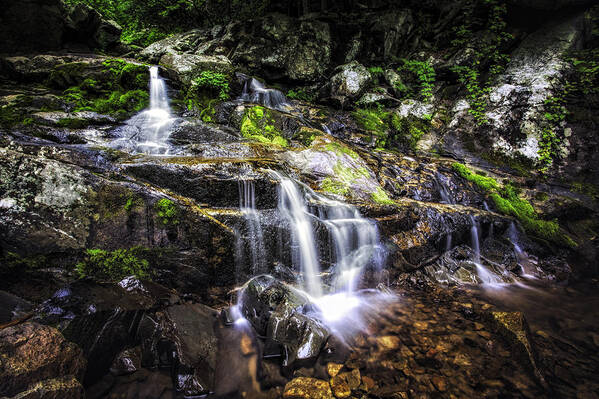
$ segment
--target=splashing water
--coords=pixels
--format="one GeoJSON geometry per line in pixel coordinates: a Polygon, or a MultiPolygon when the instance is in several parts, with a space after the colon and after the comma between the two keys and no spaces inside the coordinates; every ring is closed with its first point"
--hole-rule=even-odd
{"type": "Polygon", "coordinates": [[[253,275],[266,273],[266,251],[264,241],[263,230],[260,221],[260,215],[256,207],[255,190],[254,181],[249,179],[239,179],[240,209],[244,216],[246,231],[245,237],[242,238],[240,233],[238,233],[237,253],[236,256],[238,264],[243,263],[245,259],[245,249],[243,244],[247,243],[253,275]]]}
{"type": "Polygon", "coordinates": [[[518,231],[514,223],[512,222],[509,227],[508,232],[509,238],[513,246],[517,262],[520,267],[522,271],[522,276],[529,278],[536,278],[533,273],[535,268],[536,262],[535,260],[530,258],[526,252],[522,250],[519,244],[518,231]]]}
{"type": "Polygon", "coordinates": [[[243,82],[243,90],[240,99],[243,101],[259,104],[272,109],[284,110],[288,105],[285,95],[280,90],[266,88],[264,84],[256,79],[242,74],[238,74],[238,78],[243,82]]]}
{"type": "Polygon", "coordinates": [[[150,107],[129,119],[123,127],[119,129],[122,137],[113,143],[116,148],[123,149],[136,153],[159,154],[168,154],[170,149],[168,139],[175,120],[171,113],[167,92],[166,83],[159,75],[159,71],[157,66],[150,67],[150,107]]]}
{"type": "Polygon", "coordinates": [[[474,252],[473,262],[476,267],[477,274],[479,278],[483,284],[490,284],[494,285],[503,281],[491,271],[487,267],[482,264],[481,260],[480,251],[479,234],[478,223],[474,217],[470,216],[472,224],[471,231],[471,242],[472,248],[474,252]]]}

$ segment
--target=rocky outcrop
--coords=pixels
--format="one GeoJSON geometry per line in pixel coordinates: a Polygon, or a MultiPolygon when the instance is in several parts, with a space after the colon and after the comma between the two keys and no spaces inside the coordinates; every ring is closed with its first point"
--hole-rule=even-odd
{"type": "Polygon", "coordinates": [[[22,397],[67,398],[77,399],[84,397],[81,381],[86,367],[86,362],[79,347],[68,341],[54,328],[30,322],[21,324],[0,330],[0,395],[10,397],[16,396],[22,397]]]}
{"type": "Polygon", "coordinates": [[[227,57],[220,55],[213,56],[189,54],[175,54],[169,53],[160,58],[161,65],[171,69],[175,73],[177,78],[184,84],[189,85],[193,79],[199,76],[202,71],[209,71],[227,74],[231,74],[233,70],[233,66],[227,57]]]}
{"type": "Polygon", "coordinates": [[[337,67],[337,73],[331,78],[330,89],[330,98],[343,106],[345,104],[351,100],[356,99],[362,94],[371,80],[371,77],[369,72],[364,66],[354,60],[353,62],[337,67]]]}

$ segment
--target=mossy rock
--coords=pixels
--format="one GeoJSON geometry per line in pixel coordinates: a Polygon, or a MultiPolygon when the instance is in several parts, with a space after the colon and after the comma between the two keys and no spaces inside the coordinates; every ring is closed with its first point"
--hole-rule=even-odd
{"type": "Polygon", "coordinates": [[[261,142],[261,143],[277,145],[283,147],[288,147],[288,142],[281,131],[275,126],[275,121],[269,109],[259,106],[254,106],[246,111],[242,120],[241,127],[241,132],[243,137],[261,142]]]}

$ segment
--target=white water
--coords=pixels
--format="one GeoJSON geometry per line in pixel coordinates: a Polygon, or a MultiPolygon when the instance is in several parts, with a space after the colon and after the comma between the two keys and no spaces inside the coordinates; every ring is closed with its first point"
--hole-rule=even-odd
{"type": "Polygon", "coordinates": [[[508,232],[509,238],[513,246],[517,262],[520,267],[522,271],[522,276],[530,278],[536,278],[534,275],[534,270],[536,265],[536,261],[530,257],[528,255],[524,250],[522,250],[519,244],[518,231],[514,223],[512,222],[509,227],[508,232]]]}
{"type": "MultiPolygon", "coordinates": [[[[439,190],[439,194],[441,199],[441,203],[454,204],[453,198],[451,197],[449,188],[445,181],[445,177],[439,173],[436,174],[436,179],[439,190]]],[[[452,247],[452,234],[451,232],[446,235],[445,252],[451,251],[452,247]]]]}
{"type": "Polygon", "coordinates": [[[245,243],[246,243],[250,262],[252,269],[254,275],[266,273],[266,251],[264,241],[263,230],[260,221],[260,215],[256,208],[255,188],[253,180],[247,179],[241,179],[239,183],[240,205],[240,209],[244,216],[245,224],[246,228],[244,237],[239,237],[236,257],[238,263],[243,263],[247,259],[245,243]]]}
{"type": "Polygon", "coordinates": [[[268,108],[277,109],[284,109],[288,104],[285,95],[281,92],[279,90],[266,88],[263,83],[254,78],[251,78],[240,74],[240,77],[245,80],[241,97],[242,101],[250,102],[262,105],[268,108]]]}
{"type": "Polygon", "coordinates": [[[122,138],[115,141],[113,145],[118,148],[122,148],[132,152],[154,154],[168,154],[170,149],[168,142],[171,130],[175,120],[171,113],[166,84],[159,74],[158,66],[152,66],[150,69],[150,103],[149,108],[132,117],[122,129],[122,138]]]}
{"type": "Polygon", "coordinates": [[[493,284],[500,283],[503,281],[485,266],[481,262],[479,236],[478,223],[473,216],[470,216],[472,224],[471,231],[471,242],[472,248],[474,252],[474,256],[473,263],[475,264],[477,273],[479,278],[483,284],[493,284]]]}
{"type": "MultiPolygon", "coordinates": [[[[301,272],[301,286],[315,301],[328,302],[323,297],[341,293],[351,293],[356,291],[361,276],[369,265],[379,271],[385,256],[379,241],[378,231],[375,222],[362,217],[357,209],[349,205],[329,199],[314,192],[306,187],[301,188],[296,182],[277,173],[272,172],[280,182],[278,211],[288,220],[291,230],[293,267],[301,272]],[[323,272],[318,257],[319,250],[314,232],[317,221],[327,228],[334,253],[332,261],[330,285],[325,286],[322,277],[323,272]],[[307,205],[308,201],[317,205],[317,214],[311,213],[307,205]]],[[[353,301],[348,300],[348,306],[353,301]]]]}

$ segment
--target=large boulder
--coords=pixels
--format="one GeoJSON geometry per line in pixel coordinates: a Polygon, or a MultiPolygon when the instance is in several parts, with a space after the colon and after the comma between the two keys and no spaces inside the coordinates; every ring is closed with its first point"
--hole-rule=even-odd
{"type": "Polygon", "coordinates": [[[11,397],[22,393],[20,397],[69,398],[84,398],[83,388],[80,382],[86,367],[86,362],[79,347],[68,341],[54,328],[31,322],[21,324],[0,330],[0,395],[11,397]]]}
{"type": "MultiPolygon", "coordinates": [[[[498,82],[491,90],[489,96],[490,103],[486,116],[491,126],[485,128],[486,134],[479,136],[484,139],[480,146],[480,150],[485,151],[491,146],[491,150],[512,158],[526,159],[533,164],[540,160],[539,151],[546,121],[544,115],[546,111],[545,101],[559,93],[568,64],[564,57],[568,51],[575,49],[579,46],[582,37],[583,17],[580,13],[558,24],[551,23],[528,36],[513,53],[505,73],[499,77],[498,82]]],[[[464,127],[468,130],[476,129],[470,123],[461,124],[468,114],[468,105],[464,102],[458,102],[455,107],[456,115],[449,125],[451,129],[464,127]]],[[[562,142],[560,157],[568,154],[568,139],[562,142]]]]}
{"type": "Polygon", "coordinates": [[[79,3],[69,12],[69,30],[67,33],[67,39],[86,44],[91,48],[109,49],[120,43],[120,37],[123,29],[115,22],[110,20],[105,20],[100,13],[84,3],[79,3]]]}
{"type": "Polygon", "coordinates": [[[368,70],[362,65],[356,61],[353,61],[349,63],[336,68],[337,73],[331,78],[330,87],[330,98],[343,105],[350,101],[358,98],[364,92],[371,80],[371,76],[368,70]]]}
{"type": "Polygon", "coordinates": [[[174,71],[178,79],[185,84],[189,85],[193,79],[199,76],[202,71],[210,71],[228,74],[233,73],[233,66],[227,57],[221,55],[215,56],[188,54],[175,54],[169,53],[161,57],[160,64],[174,71]]]}

